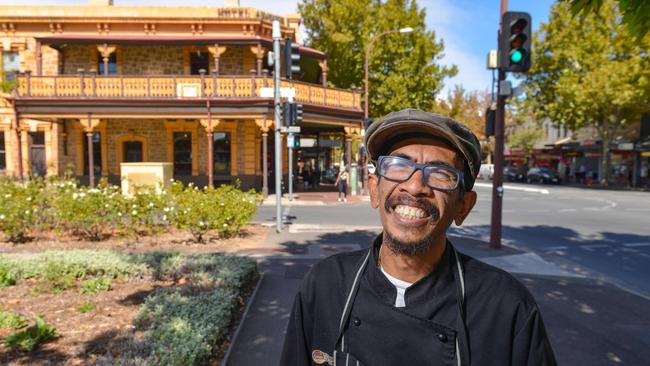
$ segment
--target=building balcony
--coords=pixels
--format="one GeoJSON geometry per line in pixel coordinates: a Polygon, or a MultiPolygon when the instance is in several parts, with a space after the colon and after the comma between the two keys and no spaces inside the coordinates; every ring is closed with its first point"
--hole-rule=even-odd
{"type": "MultiPolygon", "coordinates": [[[[84,101],[91,102],[105,101],[109,100],[113,102],[128,101],[154,102],[158,104],[171,104],[182,102],[214,100],[232,104],[260,101],[273,102],[273,98],[263,97],[261,89],[274,87],[274,80],[270,77],[253,75],[249,76],[199,75],[102,75],[90,74],[43,76],[32,76],[29,72],[17,76],[16,101],[21,102],[37,101],[44,102],[49,101],[54,102],[63,100],[80,102],[84,101]]],[[[360,93],[355,91],[324,87],[319,85],[282,79],[281,88],[295,88],[295,101],[309,107],[325,110],[356,112],[361,112],[361,102],[360,93]]]]}

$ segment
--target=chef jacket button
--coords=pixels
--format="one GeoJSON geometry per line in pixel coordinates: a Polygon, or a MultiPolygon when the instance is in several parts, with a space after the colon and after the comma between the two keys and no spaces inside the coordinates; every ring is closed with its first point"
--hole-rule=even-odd
{"type": "Polygon", "coordinates": [[[439,333],[437,336],[438,340],[443,343],[446,343],[448,341],[448,337],[444,334],[443,333],[439,333]]]}
{"type": "Polygon", "coordinates": [[[354,318],[353,320],[353,324],[356,326],[360,326],[361,324],[361,320],[358,318],[354,318]]]}

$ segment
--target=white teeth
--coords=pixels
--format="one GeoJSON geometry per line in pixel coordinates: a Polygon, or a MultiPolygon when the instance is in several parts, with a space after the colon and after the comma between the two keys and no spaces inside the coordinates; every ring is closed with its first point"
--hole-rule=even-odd
{"type": "Polygon", "coordinates": [[[421,209],[409,206],[403,205],[397,205],[394,211],[399,215],[406,218],[411,219],[417,219],[422,218],[427,216],[427,212],[421,209]]]}

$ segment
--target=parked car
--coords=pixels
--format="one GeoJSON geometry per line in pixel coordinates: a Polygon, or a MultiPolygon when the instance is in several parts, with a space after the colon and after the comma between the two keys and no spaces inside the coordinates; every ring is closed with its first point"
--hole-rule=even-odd
{"type": "Polygon", "coordinates": [[[505,181],[512,182],[521,182],[525,181],[526,173],[525,168],[521,167],[508,166],[504,168],[504,172],[503,176],[505,181]]]}
{"type": "Polygon", "coordinates": [[[560,178],[558,173],[548,168],[534,167],[527,171],[526,178],[527,183],[541,183],[539,184],[547,183],[560,184],[560,178]]]}
{"type": "Polygon", "coordinates": [[[492,164],[481,164],[478,175],[477,174],[477,179],[491,180],[493,177],[494,169],[494,165],[492,164]]]}

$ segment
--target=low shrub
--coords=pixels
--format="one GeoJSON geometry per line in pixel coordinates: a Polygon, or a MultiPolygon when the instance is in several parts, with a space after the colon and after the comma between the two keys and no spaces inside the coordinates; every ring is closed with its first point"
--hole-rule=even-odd
{"type": "Polygon", "coordinates": [[[112,284],[112,280],[108,278],[94,278],[96,279],[91,279],[84,282],[81,286],[80,290],[80,294],[85,295],[92,295],[96,294],[101,291],[110,291],[112,284]]]}
{"type": "Polygon", "coordinates": [[[170,213],[172,223],[179,229],[188,230],[197,242],[203,242],[204,235],[209,231],[214,230],[221,236],[228,237],[238,232],[253,216],[257,207],[261,201],[261,195],[253,191],[243,192],[233,186],[222,185],[218,188],[208,187],[201,189],[191,184],[186,187],[176,181],[172,187],[173,205],[167,208],[170,213]]]}
{"type": "Polygon", "coordinates": [[[33,229],[36,225],[41,205],[43,198],[42,193],[43,184],[42,180],[38,179],[26,183],[8,178],[2,178],[0,181],[0,207],[2,207],[0,214],[0,230],[5,234],[5,240],[12,242],[23,242],[28,240],[29,231],[33,229]]]}
{"type": "Polygon", "coordinates": [[[20,349],[27,352],[31,352],[40,344],[56,338],[58,335],[58,330],[51,326],[47,325],[43,318],[37,315],[34,325],[22,331],[12,333],[5,337],[5,340],[12,349],[20,349]]]}
{"type": "Polygon", "coordinates": [[[11,286],[15,285],[16,281],[15,277],[11,272],[10,274],[10,269],[8,265],[3,261],[2,261],[0,257],[0,288],[11,286]]]}
{"type": "Polygon", "coordinates": [[[28,325],[28,318],[25,317],[17,313],[12,312],[8,312],[0,311],[0,328],[15,330],[22,329],[28,325]]]}
{"type": "Polygon", "coordinates": [[[78,307],[78,311],[81,313],[87,313],[96,310],[96,304],[90,301],[87,301],[83,303],[78,307]]]}

